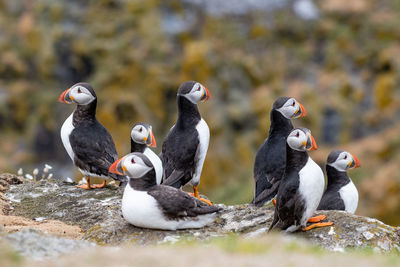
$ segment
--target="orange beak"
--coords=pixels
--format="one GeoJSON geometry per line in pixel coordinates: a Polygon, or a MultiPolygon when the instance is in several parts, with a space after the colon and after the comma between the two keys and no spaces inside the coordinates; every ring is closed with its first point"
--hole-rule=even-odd
{"type": "Polygon", "coordinates": [[[306,110],[302,104],[300,103],[298,103],[300,107],[301,111],[301,115],[300,113],[299,117],[305,117],[307,114],[306,110]]]}
{"type": "Polygon", "coordinates": [[[205,86],[204,88],[206,92],[206,97],[205,101],[206,101],[211,98],[211,95],[209,91],[205,86]]]}
{"type": "Polygon", "coordinates": [[[117,174],[120,175],[124,175],[123,170],[124,172],[122,165],[122,159],[124,158],[122,158],[116,161],[110,166],[109,171],[111,173],[117,174]]]}
{"type": "Polygon", "coordinates": [[[310,134],[310,138],[311,140],[312,146],[310,150],[310,151],[315,150],[317,150],[318,146],[317,148],[317,144],[313,136],[310,134]]]}
{"type": "Polygon", "coordinates": [[[152,130],[150,133],[151,137],[151,142],[149,146],[152,147],[156,147],[157,145],[156,144],[156,140],[153,133],[152,134],[152,130]]]}
{"type": "Polygon", "coordinates": [[[72,102],[70,97],[69,96],[69,92],[71,88],[70,88],[66,90],[60,95],[60,96],[58,100],[59,102],[68,104],[72,102]]]}
{"type": "Polygon", "coordinates": [[[353,155],[352,154],[353,159],[355,163],[355,164],[354,168],[358,168],[361,167],[361,164],[358,158],[353,155]]]}

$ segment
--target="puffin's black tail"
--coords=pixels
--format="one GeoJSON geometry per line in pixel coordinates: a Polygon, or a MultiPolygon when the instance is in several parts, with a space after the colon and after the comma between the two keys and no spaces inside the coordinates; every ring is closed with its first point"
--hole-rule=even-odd
{"type": "Polygon", "coordinates": [[[259,194],[254,197],[251,203],[258,207],[260,207],[264,205],[265,203],[270,201],[275,197],[277,193],[279,188],[280,182],[275,182],[271,187],[266,189],[259,194]]]}
{"type": "Polygon", "coordinates": [[[214,206],[211,206],[201,201],[198,201],[203,203],[198,203],[199,205],[191,210],[193,216],[203,215],[208,214],[214,213],[219,211],[223,209],[222,208],[214,206]]]}

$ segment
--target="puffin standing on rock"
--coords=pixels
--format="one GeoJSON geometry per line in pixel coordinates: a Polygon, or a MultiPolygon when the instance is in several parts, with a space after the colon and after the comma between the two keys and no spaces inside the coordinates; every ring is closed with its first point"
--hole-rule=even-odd
{"type": "Polygon", "coordinates": [[[188,194],[178,189],[169,186],[161,185],[157,185],[155,170],[153,164],[147,156],[141,153],[131,153],[116,162],[111,166],[109,171],[120,175],[126,175],[129,181],[124,192],[122,202],[122,213],[124,218],[132,225],[139,227],[155,229],[172,230],[194,228],[201,228],[215,221],[216,212],[221,209],[217,207],[211,206],[188,194]]]}
{"type": "Polygon", "coordinates": [[[344,210],[354,214],[358,205],[358,193],[357,189],[350,178],[347,174],[347,169],[357,168],[361,166],[360,161],[353,155],[345,151],[339,150],[331,152],[328,157],[326,167],[328,182],[327,188],[318,207],[318,210],[344,210]]]}
{"type": "Polygon", "coordinates": [[[324,188],[324,175],[321,169],[309,156],[307,151],[317,149],[317,145],[310,131],[305,128],[295,128],[289,135],[287,139],[287,151],[286,156],[287,158],[285,172],[280,184],[279,190],[277,196],[274,218],[269,230],[276,229],[284,230],[287,232],[293,232],[301,229],[305,231],[318,227],[328,226],[334,224],[330,222],[316,223],[306,227],[307,222],[319,222],[327,217],[322,215],[310,219],[317,208],[322,196],[324,188]]]}
{"type": "Polygon", "coordinates": [[[60,102],[69,104],[76,103],[77,107],[74,112],[70,115],[64,123],[61,129],[61,138],[64,146],[68,154],[76,166],[86,178],[87,184],[77,186],[84,189],[101,188],[106,187],[106,182],[110,177],[116,180],[121,181],[126,179],[122,176],[110,174],[108,170],[111,165],[118,157],[114,142],[109,132],[100,124],[96,118],[97,97],[92,87],[87,83],[77,83],[62,93],[59,98],[60,102]],[[103,183],[99,185],[90,185],[90,177],[98,177],[104,179],[103,183]]]}
{"type": "Polygon", "coordinates": [[[252,201],[256,206],[260,206],[274,198],[277,193],[281,179],[284,173],[286,164],[286,139],[293,128],[293,126],[290,120],[292,118],[306,117],[306,110],[296,99],[288,97],[281,97],[276,99],[270,113],[270,121],[271,123],[268,137],[258,151],[256,155],[254,167],[255,195],[252,201]]]}
{"type": "Polygon", "coordinates": [[[161,156],[164,169],[164,176],[163,184],[171,186],[176,188],[180,188],[189,182],[191,182],[194,191],[193,195],[205,202],[212,205],[210,201],[199,197],[198,186],[200,182],[200,178],[209,143],[210,133],[207,123],[203,120],[199,112],[197,105],[200,101],[207,101],[211,96],[207,88],[195,81],[186,81],[179,87],[177,96],[178,114],[178,118],[176,124],[172,127],[163,143],[161,156]]]}
{"type": "Polygon", "coordinates": [[[144,123],[138,123],[133,126],[131,133],[131,153],[136,152],[142,153],[147,156],[152,163],[154,167],[156,174],[156,180],[157,184],[161,184],[163,172],[163,169],[161,159],[148,147],[156,147],[156,140],[153,134],[151,125],[144,123]]]}

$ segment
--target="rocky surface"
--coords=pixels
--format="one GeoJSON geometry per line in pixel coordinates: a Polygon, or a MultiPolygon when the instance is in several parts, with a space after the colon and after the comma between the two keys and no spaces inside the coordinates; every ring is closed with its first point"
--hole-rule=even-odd
{"type": "MultiPolygon", "coordinates": [[[[74,185],[56,181],[27,182],[11,186],[5,196],[11,201],[12,214],[36,220],[58,220],[71,225],[78,225],[83,231],[83,239],[95,243],[102,245],[136,244],[143,245],[165,243],[169,242],[173,243],[181,239],[205,240],[211,237],[224,236],[231,233],[237,233],[249,238],[264,235],[272,220],[273,210],[271,206],[256,208],[247,204],[232,206],[220,206],[224,208],[219,214],[214,224],[200,230],[161,231],[138,228],[126,223],[122,217],[120,210],[122,192],[121,188],[110,186],[101,190],[92,190],[88,191],[76,188],[74,185]]],[[[400,240],[399,229],[385,224],[377,220],[338,211],[324,211],[318,213],[327,215],[328,219],[334,222],[334,226],[298,233],[293,236],[303,237],[330,250],[343,251],[348,248],[355,248],[370,247],[377,251],[383,252],[400,251],[400,240]]]]}
{"type": "Polygon", "coordinates": [[[83,249],[87,249],[95,246],[95,244],[87,241],[81,240],[74,240],[47,235],[43,234],[42,232],[30,229],[25,229],[25,230],[6,235],[4,240],[11,244],[14,249],[22,256],[26,256],[32,259],[39,260],[47,258],[51,258],[83,249]]]}

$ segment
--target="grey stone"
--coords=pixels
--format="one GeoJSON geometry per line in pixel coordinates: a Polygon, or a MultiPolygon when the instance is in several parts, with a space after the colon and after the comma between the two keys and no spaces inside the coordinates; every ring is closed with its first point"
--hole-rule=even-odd
{"type": "MultiPolygon", "coordinates": [[[[195,229],[175,231],[166,231],[137,228],[127,223],[123,218],[120,209],[123,189],[109,185],[106,189],[86,190],[79,189],[72,185],[56,181],[43,181],[41,182],[28,182],[18,185],[12,185],[6,195],[12,202],[13,214],[33,219],[43,217],[60,220],[68,224],[79,225],[84,231],[83,239],[103,245],[118,245],[124,243],[144,245],[148,244],[173,243],[181,239],[190,239],[201,240],[233,233],[240,234],[247,238],[251,238],[265,234],[272,220],[274,207],[270,205],[259,208],[247,204],[232,206],[218,205],[224,208],[218,215],[215,223],[202,229],[195,229]]],[[[355,215],[340,211],[321,211],[316,214],[325,214],[328,220],[334,222],[334,226],[314,229],[306,232],[299,232],[292,235],[296,237],[306,239],[313,243],[333,251],[343,251],[348,248],[370,247],[382,252],[398,251],[400,242],[399,229],[385,224],[375,219],[355,215]]]]}
{"type": "Polygon", "coordinates": [[[18,232],[10,234],[4,236],[5,241],[13,247],[15,251],[26,257],[37,260],[42,260],[48,258],[54,258],[59,256],[63,254],[67,254],[72,253],[80,249],[87,249],[96,245],[87,241],[81,240],[73,240],[57,237],[44,235],[43,233],[30,229],[25,229],[25,230],[18,232]]]}

